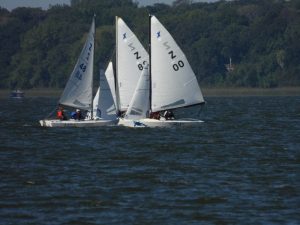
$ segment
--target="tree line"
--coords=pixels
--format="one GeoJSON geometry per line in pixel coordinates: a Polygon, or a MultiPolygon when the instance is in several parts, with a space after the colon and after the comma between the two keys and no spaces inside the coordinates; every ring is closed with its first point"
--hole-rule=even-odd
{"type": "Polygon", "coordinates": [[[99,80],[98,70],[104,69],[110,59],[114,56],[115,46],[115,33],[114,20],[116,15],[122,17],[147,49],[148,44],[148,14],[155,14],[169,31],[185,53],[196,75],[201,86],[240,87],[261,87],[300,86],[300,0],[256,0],[222,1],[214,3],[198,3],[187,0],[177,0],[172,5],[156,4],[151,6],[141,7],[136,2],[129,0],[71,0],[70,5],[55,5],[46,10],[35,8],[17,8],[11,11],[0,7],[0,88],[62,88],[66,83],[84,43],[94,12],[96,16],[95,68],[94,73],[95,79],[99,80]]]}

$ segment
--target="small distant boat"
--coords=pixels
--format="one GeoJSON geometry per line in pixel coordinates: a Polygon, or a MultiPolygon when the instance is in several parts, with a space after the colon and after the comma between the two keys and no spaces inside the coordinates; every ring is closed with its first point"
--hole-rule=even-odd
{"type": "Polygon", "coordinates": [[[24,98],[24,92],[20,91],[22,90],[16,89],[18,90],[13,90],[10,95],[11,98],[15,98],[19,99],[20,98],[24,98]]]}

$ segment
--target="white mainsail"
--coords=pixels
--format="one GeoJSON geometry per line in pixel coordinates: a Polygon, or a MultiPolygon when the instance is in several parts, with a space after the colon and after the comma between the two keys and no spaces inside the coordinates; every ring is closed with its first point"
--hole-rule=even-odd
{"type": "Polygon", "coordinates": [[[173,38],[163,25],[158,20],[155,16],[151,16],[151,65],[151,110],[154,112],[200,104],[204,102],[203,96],[202,94],[195,75],[186,57],[173,38]]]}
{"type": "Polygon", "coordinates": [[[127,119],[135,119],[133,120],[146,118],[149,111],[150,103],[149,99],[150,87],[150,83],[148,67],[149,66],[145,66],[141,75],[140,76],[139,80],[134,93],[133,97],[131,101],[128,109],[125,115],[126,120],[127,119]]]}
{"type": "Polygon", "coordinates": [[[143,68],[148,64],[149,60],[149,56],[144,48],[135,35],[120,17],[116,17],[116,60],[117,86],[118,90],[117,90],[119,102],[119,110],[124,111],[128,108],[143,68]]]}
{"type": "Polygon", "coordinates": [[[92,96],[93,74],[94,52],[94,45],[95,23],[95,18],[93,18],[92,24],[86,41],[72,73],[69,79],[61,97],[59,101],[59,104],[85,110],[92,110],[92,96]]]}
{"type": "Polygon", "coordinates": [[[100,87],[99,87],[93,102],[93,114],[94,118],[100,118],[108,120],[115,120],[116,118],[116,112],[114,103],[113,94],[110,88],[105,74],[112,72],[110,71],[112,67],[111,63],[110,63],[107,68],[104,75],[104,73],[100,73],[100,87]]]}

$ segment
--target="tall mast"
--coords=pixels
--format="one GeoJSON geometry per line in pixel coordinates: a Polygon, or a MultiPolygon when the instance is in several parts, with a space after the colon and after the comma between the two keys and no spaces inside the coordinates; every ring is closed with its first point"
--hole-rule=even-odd
{"type": "MultiPolygon", "coordinates": [[[[96,15],[94,12],[93,20],[92,24],[93,23],[95,27],[94,36],[94,41],[93,46],[94,50],[93,55],[95,52],[95,42],[96,32],[96,28],[95,21],[96,15]]],[[[93,99],[92,97],[91,107],[91,119],[93,119],[93,99]]],[[[93,67],[94,69],[94,65],[93,64],[92,67],[92,75],[93,73],[92,77],[94,76],[93,72],[94,73],[93,67]]],[[[92,86],[92,95],[93,97],[93,84],[92,86]]],[[[94,64],[94,60],[93,63],[94,64]]]]}
{"type": "Polygon", "coordinates": [[[115,33],[116,37],[115,35],[116,41],[116,51],[115,55],[116,59],[116,66],[115,64],[116,70],[116,76],[117,78],[118,70],[118,16],[115,16],[115,27],[116,31],[115,33]]]}
{"type": "Polygon", "coordinates": [[[149,91],[149,95],[150,109],[151,113],[152,111],[152,73],[151,56],[151,19],[152,15],[150,13],[149,15],[149,38],[148,36],[149,40],[148,39],[149,43],[148,45],[149,59],[149,81],[150,79],[149,85],[150,83],[149,91]]]}
{"type": "Polygon", "coordinates": [[[116,39],[116,48],[115,55],[116,59],[115,68],[115,82],[116,98],[116,111],[118,116],[120,113],[120,97],[119,90],[118,73],[118,34],[118,16],[116,16],[115,19],[115,25],[116,33],[115,31],[116,39]]]}

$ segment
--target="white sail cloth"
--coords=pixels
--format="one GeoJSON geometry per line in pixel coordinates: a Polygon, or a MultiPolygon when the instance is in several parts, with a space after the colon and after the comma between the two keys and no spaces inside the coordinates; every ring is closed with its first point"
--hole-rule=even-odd
{"type": "Polygon", "coordinates": [[[149,99],[149,88],[150,82],[149,75],[148,66],[145,66],[139,80],[132,99],[128,109],[125,115],[125,118],[134,120],[146,118],[149,113],[150,102],[149,99]]]}
{"type": "Polygon", "coordinates": [[[186,57],[173,38],[163,25],[158,20],[155,16],[151,16],[151,66],[151,109],[153,112],[189,106],[203,103],[204,101],[202,94],[195,75],[186,57]]]}
{"type": "Polygon", "coordinates": [[[122,111],[126,111],[129,106],[130,102],[132,98],[140,76],[144,68],[149,62],[149,56],[145,49],[135,35],[120,17],[116,17],[116,62],[117,86],[118,90],[117,90],[119,102],[117,108],[122,111]]]}
{"type": "Polygon", "coordinates": [[[114,77],[112,63],[110,62],[104,74],[100,72],[100,85],[94,98],[93,105],[93,116],[95,119],[99,119],[99,118],[107,120],[115,120],[116,118],[116,110],[114,102],[115,96],[114,87],[112,91],[109,84],[108,79],[114,79],[114,77]]]}
{"type": "Polygon", "coordinates": [[[93,74],[94,50],[95,21],[95,18],[93,18],[92,24],[86,41],[76,64],[59,101],[59,104],[85,110],[92,110],[92,96],[93,74]]]}

